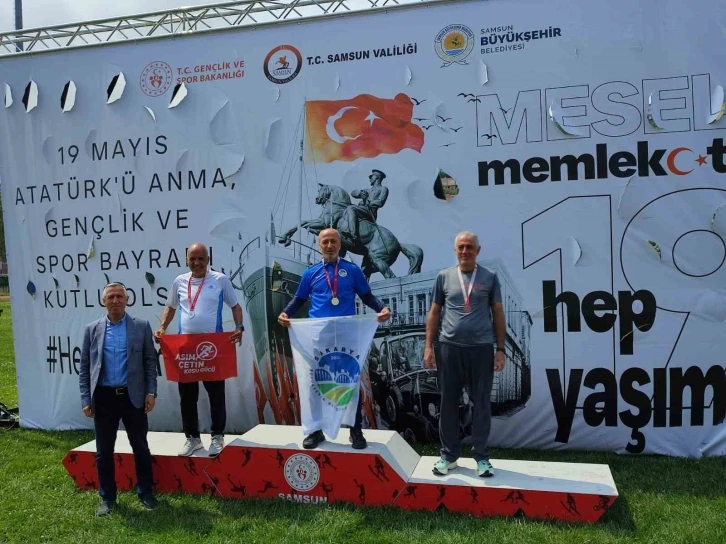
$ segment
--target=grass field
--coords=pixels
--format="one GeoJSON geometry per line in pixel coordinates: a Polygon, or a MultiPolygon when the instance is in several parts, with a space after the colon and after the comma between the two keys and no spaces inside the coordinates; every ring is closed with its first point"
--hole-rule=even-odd
{"type": "MultiPolygon", "coordinates": [[[[304,505],[270,501],[236,501],[186,495],[160,495],[161,506],[155,511],[144,511],[132,493],[120,494],[118,511],[108,518],[96,519],[92,516],[100,500],[95,492],[78,492],[60,463],[66,451],[93,438],[90,432],[46,432],[17,429],[0,430],[0,543],[68,542],[73,543],[162,543],[211,542],[368,543],[404,542],[441,544],[466,543],[524,544],[533,543],[617,543],[636,542],[657,544],[694,543],[726,543],[726,461],[722,459],[687,460],[671,458],[618,456],[614,454],[509,450],[494,450],[495,457],[609,464],[621,496],[598,524],[587,526],[513,519],[481,519],[445,513],[414,513],[382,508],[362,509],[341,505],[325,506],[304,505]]],[[[14,359],[8,302],[0,302],[4,312],[0,318],[0,400],[11,407],[16,403],[14,359]]],[[[419,451],[433,456],[436,448],[428,445],[419,451]]]]}
{"type": "Polygon", "coordinates": [[[15,366],[14,355],[12,340],[11,314],[9,300],[0,300],[0,307],[3,311],[0,315],[0,401],[9,406],[17,406],[17,396],[15,366]]]}

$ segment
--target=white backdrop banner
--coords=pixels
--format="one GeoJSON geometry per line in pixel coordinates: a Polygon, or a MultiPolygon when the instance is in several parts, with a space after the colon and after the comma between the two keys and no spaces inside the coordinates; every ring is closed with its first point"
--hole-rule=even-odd
{"type": "MultiPolygon", "coordinates": [[[[186,37],[55,52],[0,60],[0,158],[22,426],[53,429],[91,428],[79,409],[78,368],[83,325],[103,315],[101,291],[107,280],[124,282],[131,290],[129,312],[157,326],[171,281],[185,269],[185,249],[197,240],[210,246],[213,269],[227,274],[240,294],[248,328],[239,354],[239,378],[227,380],[228,432],[241,432],[259,423],[300,424],[299,394],[288,335],[274,320],[296,289],[302,270],[319,259],[315,236],[330,223],[343,233],[345,257],[362,266],[376,295],[392,308],[392,320],[380,325],[369,350],[363,384],[366,426],[398,430],[410,441],[436,441],[440,401],[436,372],[422,368],[424,325],[436,272],[454,264],[453,239],[460,230],[475,230],[481,241],[480,263],[500,275],[507,321],[507,364],[492,390],[494,446],[590,449],[697,456],[726,454],[726,382],[723,353],[726,349],[726,121],[724,117],[723,2],[589,1],[490,0],[415,7],[186,37]]],[[[149,420],[153,430],[181,430],[176,384],[167,381],[159,364],[159,401],[149,420]]],[[[464,389],[461,400],[461,432],[470,431],[471,405],[464,389]]],[[[209,429],[208,403],[204,392],[199,400],[202,428],[209,429]]],[[[233,329],[228,308],[224,328],[233,329]]]]}

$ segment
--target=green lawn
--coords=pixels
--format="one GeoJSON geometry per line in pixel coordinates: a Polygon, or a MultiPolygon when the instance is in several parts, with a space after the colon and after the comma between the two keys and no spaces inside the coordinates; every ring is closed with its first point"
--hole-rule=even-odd
{"type": "Polygon", "coordinates": [[[13,407],[17,406],[17,396],[14,351],[12,340],[11,311],[9,301],[0,300],[0,309],[3,310],[0,316],[0,401],[9,407],[13,407]]]}
{"type": "MultiPolygon", "coordinates": [[[[187,495],[162,495],[160,508],[151,512],[143,510],[132,493],[121,494],[118,512],[106,519],[92,518],[100,499],[95,492],[78,492],[60,463],[66,451],[93,438],[89,432],[48,432],[0,429],[0,543],[29,542],[109,543],[162,542],[177,544],[189,542],[210,543],[214,542],[367,543],[403,542],[440,544],[457,543],[614,543],[637,542],[657,544],[688,543],[722,544],[726,542],[726,463],[722,458],[693,461],[671,458],[618,456],[613,454],[495,450],[496,457],[610,464],[621,497],[597,525],[583,526],[518,519],[480,519],[444,513],[413,513],[384,508],[362,509],[340,505],[322,507],[270,501],[235,501],[187,495]]],[[[0,319],[0,400],[14,407],[14,372],[8,302],[0,302],[4,312],[0,319]]],[[[436,448],[428,445],[421,453],[434,454],[436,448]]]]}

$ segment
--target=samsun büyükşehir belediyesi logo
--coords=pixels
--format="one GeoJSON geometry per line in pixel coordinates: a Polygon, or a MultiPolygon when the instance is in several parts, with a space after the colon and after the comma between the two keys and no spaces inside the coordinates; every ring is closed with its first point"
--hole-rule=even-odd
{"type": "Polygon", "coordinates": [[[445,27],[437,34],[434,44],[437,55],[445,62],[441,67],[446,67],[452,64],[469,64],[465,59],[472,52],[475,42],[474,34],[470,28],[464,25],[458,24],[453,24],[445,27]]]}
{"type": "Polygon", "coordinates": [[[318,365],[313,371],[313,383],[318,394],[333,407],[338,410],[345,410],[352,399],[359,382],[360,372],[360,365],[358,360],[347,352],[345,348],[333,351],[316,358],[318,365]]]}

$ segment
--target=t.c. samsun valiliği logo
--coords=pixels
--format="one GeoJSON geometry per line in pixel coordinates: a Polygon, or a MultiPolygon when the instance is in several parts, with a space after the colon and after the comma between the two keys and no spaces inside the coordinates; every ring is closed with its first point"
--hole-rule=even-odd
{"type": "Polygon", "coordinates": [[[353,397],[359,382],[360,368],[358,357],[352,355],[350,350],[335,347],[326,349],[324,353],[316,350],[315,359],[317,367],[312,370],[312,381],[315,391],[331,406],[337,410],[345,410],[353,397]]]}
{"type": "Polygon", "coordinates": [[[297,48],[291,45],[280,45],[271,50],[264,59],[263,66],[263,71],[270,82],[277,84],[284,84],[289,82],[296,78],[302,68],[303,60],[301,53],[297,48]]]}

